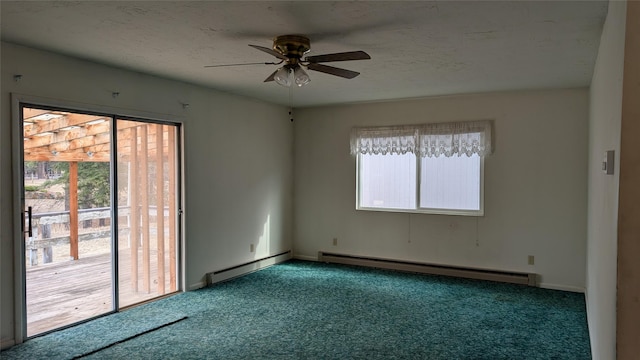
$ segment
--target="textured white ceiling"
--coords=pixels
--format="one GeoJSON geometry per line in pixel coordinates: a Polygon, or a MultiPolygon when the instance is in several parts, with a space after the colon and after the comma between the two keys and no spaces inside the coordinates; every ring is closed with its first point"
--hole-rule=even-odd
{"type": "Polygon", "coordinates": [[[289,106],[290,96],[289,89],[262,81],[278,67],[271,65],[205,68],[204,65],[274,61],[269,55],[246,45],[252,44],[270,47],[273,36],[287,34],[303,34],[311,38],[311,55],[363,49],[372,56],[371,60],[332,63],[326,64],[360,72],[360,76],[350,80],[310,71],[311,83],[303,88],[293,88],[291,95],[295,107],[452,94],[545,88],[587,86],[591,80],[601,32],[607,10],[607,1],[428,1],[350,2],[307,1],[285,2],[255,1],[72,1],[1,1],[1,40],[43,49],[128,69],[205,86],[289,106]]]}

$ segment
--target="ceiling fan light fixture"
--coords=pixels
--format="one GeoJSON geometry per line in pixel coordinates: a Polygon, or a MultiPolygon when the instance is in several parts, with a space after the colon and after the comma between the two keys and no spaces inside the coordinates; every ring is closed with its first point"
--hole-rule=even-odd
{"type": "Polygon", "coordinates": [[[286,65],[278,69],[273,78],[279,85],[286,87],[290,87],[292,83],[291,77],[290,74],[291,73],[290,68],[286,65]]]}
{"type": "Polygon", "coordinates": [[[309,83],[311,80],[307,73],[299,66],[297,66],[294,70],[294,80],[298,87],[301,87],[309,83]]]}
{"type": "MultiPolygon", "coordinates": [[[[249,46],[263,52],[271,55],[279,59],[279,62],[263,62],[267,65],[278,65],[284,63],[284,65],[269,75],[263,82],[267,83],[273,81],[284,87],[290,87],[294,82],[299,88],[307,84],[312,81],[302,66],[309,70],[323,73],[348,79],[352,79],[359,75],[359,72],[344,69],[322,64],[329,62],[360,60],[364,60],[371,59],[370,55],[361,50],[326,54],[310,56],[305,56],[311,50],[309,38],[302,35],[282,35],[274,38],[272,48],[256,45],[249,44],[249,46]]],[[[205,67],[237,66],[242,65],[255,65],[261,63],[238,63],[234,64],[227,64],[207,66],[205,67]]]]}

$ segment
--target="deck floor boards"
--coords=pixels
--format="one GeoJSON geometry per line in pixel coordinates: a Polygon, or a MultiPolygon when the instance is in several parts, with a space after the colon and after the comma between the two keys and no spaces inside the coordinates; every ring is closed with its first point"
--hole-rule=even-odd
{"type": "MultiPolygon", "coordinates": [[[[112,257],[110,253],[103,254],[83,257],[77,260],[72,260],[31,267],[26,270],[27,288],[26,294],[27,312],[27,337],[33,336],[54,329],[113,311],[112,286],[112,257]]],[[[165,294],[158,294],[155,276],[157,272],[157,260],[155,251],[151,251],[150,261],[151,273],[151,292],[133,291],[131,284],[131,272],[130,249],[124,249],[119,252],[119,264],[120,268],[119,281],[119,302],[121,307],[131,305],[152,299],[165,294]]],[[[139,270],[139,284],[142,285],[142,271],[139,270]]],[[[165,289],[169,292],[170,283],[167,279],[165,289]]],[[[168,264],[164,268],[168,275],[168,264]]]]}

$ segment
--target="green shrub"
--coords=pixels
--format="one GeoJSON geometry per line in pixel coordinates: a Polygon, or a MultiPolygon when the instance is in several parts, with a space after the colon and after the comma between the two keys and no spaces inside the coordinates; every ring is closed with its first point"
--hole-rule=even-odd
{"type": "Polygon", "coordinates": [[[25,185],[25,191],[39,191],[40,189],[40,187],[36,185],[25,185]]]}

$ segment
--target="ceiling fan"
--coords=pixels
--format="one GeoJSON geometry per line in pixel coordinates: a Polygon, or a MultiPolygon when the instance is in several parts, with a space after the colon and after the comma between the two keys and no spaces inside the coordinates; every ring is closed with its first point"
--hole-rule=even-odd
{"type": "Polygon", "coordinates": [[[361,73],[353,71],[321,64],[329,62],[372,59],[365,51],[355,51],[309,56],[304,55],[310,51],[310,41],[307,37],[300,35],[282,35],[274,38],[272,48],[255,45],[248,45],[254,48],[274,56],[281,60],[277,62],[246,63],[236,64],[212,65],[204,67],[212,67],[231,66],[264,64],[271,65],[277,65],[284,64],[263,81],[266,82],[274,81],[282,86],[289,87],[294,83],[298,86],[304,86],[310,82],[310,78],[302,67],[306,67],[307,69],[341,77],[351,79],[359,75],[361,73]]]}

